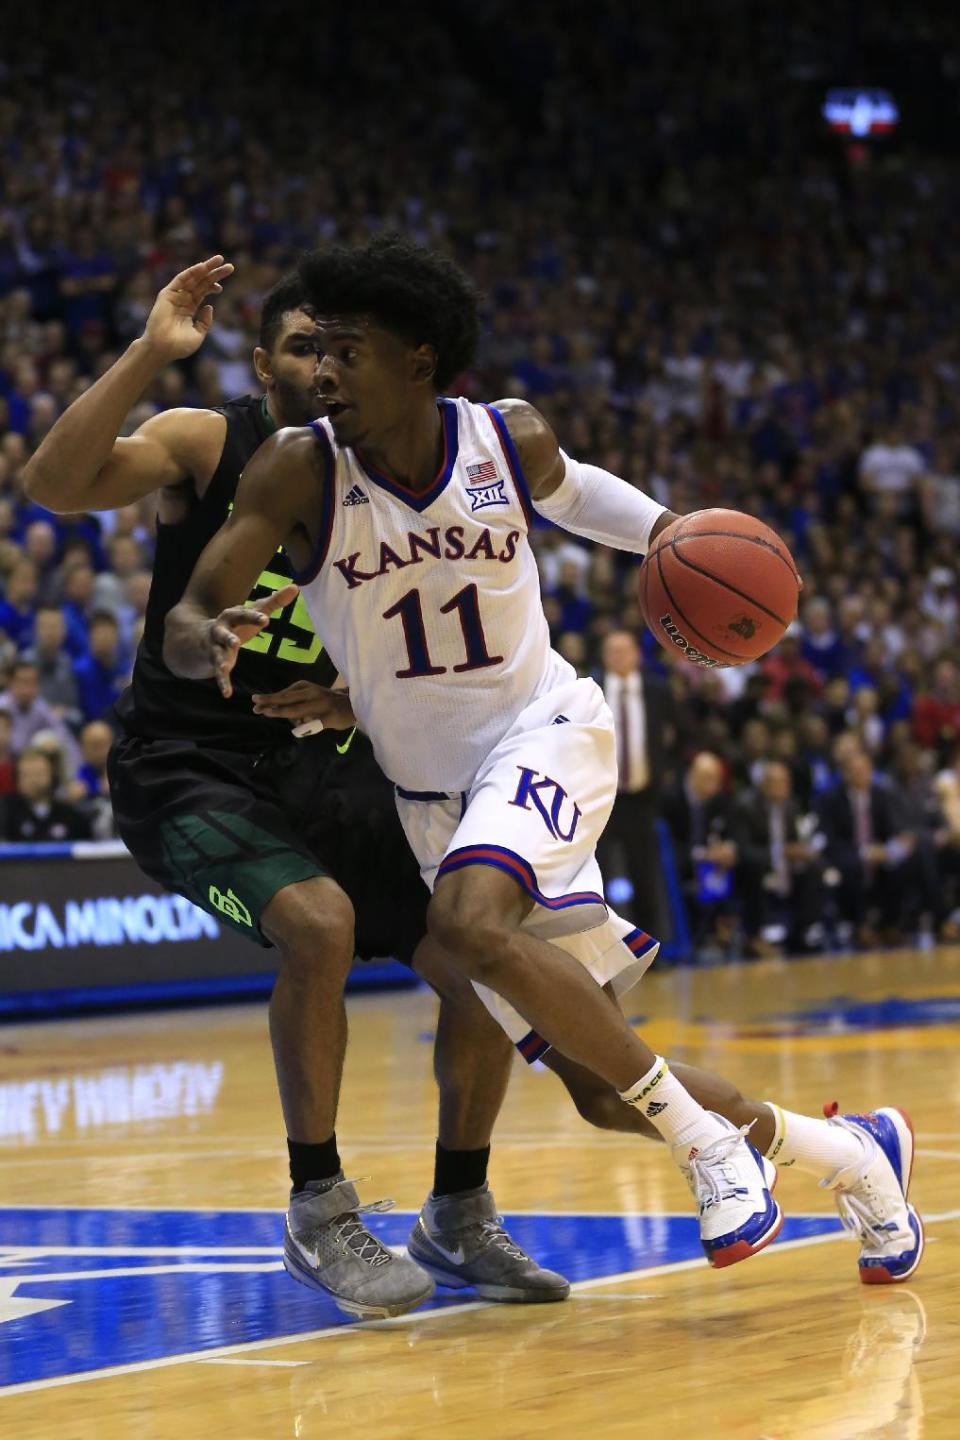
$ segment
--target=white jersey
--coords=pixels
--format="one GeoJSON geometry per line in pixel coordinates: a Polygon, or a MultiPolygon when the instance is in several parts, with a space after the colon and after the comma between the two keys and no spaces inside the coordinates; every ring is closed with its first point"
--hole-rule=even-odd
{"type": "Polygon", "coordinates": [[[418,493],[377,472],[350,448],[339,448],[327,421],[313,424],[328,458],[322,535],[313,574],[302,586],[303,597],[331,658],[347,682],[359,726],[370,736],[380,767],[400,787],[415,792],[468,792],[480,765],[533,698],[576,677],[572,667],[552,650],[541,600],[537,566],[527,537],[531,505],[517,455],[499,411],[463,400],[439,400],[445,444],[442,465],[430,487],[418,493]]]}

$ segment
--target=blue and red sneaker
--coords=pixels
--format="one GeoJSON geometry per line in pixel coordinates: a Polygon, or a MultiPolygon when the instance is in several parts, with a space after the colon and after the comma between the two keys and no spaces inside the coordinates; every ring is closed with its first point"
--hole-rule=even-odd
{"type": "Polygon", "coordinates": [[[740,1130],[722,1117],[714,1115],[727,1132],[701,1150],[688,1153],[684,1147],[673,1147],[673,1155],[685,1176],[698,1207],[701,1243],[709,1263],[715,1268],[723,1268],[751,1257],[774,1240],[782,1228],[783,1216],[771,1193],[776,1181],[776,1169],[745,1138],[749,1127],[740,1130]]]}
{"type": "Polygon", "coordinates": [[[860,1239],[859,1272],[864,1284],[890,1284],[906,1282],[918,1268],[924,1249],[923,1220],[907,1199],[914,1157],[914,1133],[910,1117],[902,1110],[888,1106],[865,1114],[837,1115],[835,1104],[823,1107],[829,1123],[856,1134],[865,1147],[862,1161],[821,1182],[824,1187],[833,1188],[842,1224],[860,1239]]]}

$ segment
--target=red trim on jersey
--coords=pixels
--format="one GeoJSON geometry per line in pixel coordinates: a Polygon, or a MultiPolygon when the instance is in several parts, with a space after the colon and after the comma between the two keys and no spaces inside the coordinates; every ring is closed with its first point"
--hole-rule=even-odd
{"type": "Polygon", "coordinates": [[[560,909],[579,904],[599,904],[605,907],[604,897],[596,892],[571,892],[554,898],[548,897],[540,890],[533,867],[521,856],[505,847],[493,845],[473,845],[450,852],[438,866],[437,881],[446,873],[473,864],[483,864],[500,869],[511,875],[536,902],[548,909],[560,909]]]}
{"type": "Polygon", "coordinates": [[[438,402],[442,422],[443,454],[439,469],[428,487],[422,491],[415,491],[406,485],[378,471],[366,461],[361,452],[355,448],[354,454],[367,477],[374,483],[418,512],[425,510],[444,490],[450,479],[459,454],[459,436],[457,407],[455,402],[442,398],[438,402]]]}

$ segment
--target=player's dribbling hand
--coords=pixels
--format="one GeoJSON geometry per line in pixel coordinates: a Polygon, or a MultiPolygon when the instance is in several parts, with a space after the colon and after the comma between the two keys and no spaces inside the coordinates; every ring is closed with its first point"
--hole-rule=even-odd
{"type": "Polygon", "coordinates": [[[211,661],[218,686],[224,698],[231,698],[233,691],[230,675],[236,663],[240,647],[266,627],[273,613],[286,607],[298,596],[298,585],[290,584],[260,599],[254,605],[230,607],[208,623],[207,639],[211,661]]]}
{"type": "Polygon", "coordinates": [[[252,697],[254,712],[268,717],[286,719],[295,727],[314,721],[321,721],[324,729],[343,730],[353,728],[357,723],[346,691],[329,689],[307,681],[297,681],[282,690],[268,695],[256,694],[252,697]]]}
{"type": "Polygon", "coordinates": [[[170,361],[187,357],[198,349],[209,330],[213,319],[212,304],[204,302],[207,296],[221,294],[222,288],[220,282],[233,273],[234,267],[220,255],[215,255],[204,261],[192,266],[179,273],[159,292],[146,322],[144,338],[156,351],[170,361]]]}

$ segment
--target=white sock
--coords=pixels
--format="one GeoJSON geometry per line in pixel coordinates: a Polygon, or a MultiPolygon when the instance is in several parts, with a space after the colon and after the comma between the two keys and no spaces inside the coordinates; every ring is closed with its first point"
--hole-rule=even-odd
{"type": "Polygon", "coordinates": [[[657,1057],[651,1069],[626,1091],[619,1092],[622,1100],[640,1110],[672,1148],[683,1147],[689,1152],[703,1148],[730,1131],[693,1098],[671,1072],[667,1063],[662,1057],[657,1057]]]}
{"type": "Polygon", "coordinates": [[[775,1120],[775,1135],[765,1155],[779,1167],[794,1166],[832,1184],[844,1170],[863,1161],[865,1144],[844,1127],[784,1110],[772,1102],[767,1101],[775,1120]]]}

